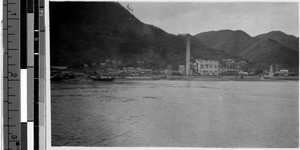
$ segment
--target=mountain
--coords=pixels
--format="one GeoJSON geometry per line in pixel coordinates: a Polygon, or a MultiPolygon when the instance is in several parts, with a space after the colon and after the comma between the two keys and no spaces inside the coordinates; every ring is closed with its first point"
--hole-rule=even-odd
{"type": "MultiPolygon", "coordinates": [[[[119,62],[118,67],[128,66],[149,68],[154,69],[165,69],[167,64],[173,64],[175,68],[181,63],[185,63],[185,51],[186,37],[170,34],[152,25],[144,24],[139,20],[120,4],[116,2],[50,2],[50,43],[51,65],[66,65],[72,67],[81,67],[85,64],[101,63],[107,60],[112,60],[119,62]]],[[[222,50],[217,51],[207,46],[196,38],[191,37],[191,56],[195,58],[216,59],[220,59],[226,57],[236,57],[228,54],[222,50]]]]}
{"type": "Polygon", "coordinates": [[[280,69],[288,69],[291,71],[298,71],[299,65],[299,52],[286,47],[276,43],[263,41],[262,40],[258,40],[252,44],[243,51],[239,53],[242,57],[248,60],[255,65],[252,67],[255,68],[260,69],[269,68],[269,66],[274,66],[278,65],[280,69]]]}
{"type": "Polygon", "coordinates": [[[222,30],[218,31],[212,31],[200,33],[195,35],[201,42],[206,44],[206,45],[215,49],[223,49],[228,53],[235,54],[247,60],[252,64],[252,68],[257,69],[265,69],[271,66],[278,65],[282,68],[287,68],[294,71],[298,71],[299,63],[299,49],[297,45],[299,39],[293,36],[287,35],[285,33],[276,31],[254,37],[252,37],[246,33],[239,30],[235,31],[229,30],[222,30]]]}
{"type": "MultiPolygon", "coordinates": [[[[77,68],[82,68],[84,64],[93,65],[109,60],[114,62],[114,67],[137,67],[155,69],[165,69],[168,64],[172,64],[175,71],[180,63],[185,63],[185,56],[186,38],[182,36],[170,34],[155,26],[143,23],[139,20],[118,2],[50,2],[50,64],[67,66],[77,68]]],[[[248,61],[253,69],[267,69],[271,65],[278,65],[284,68],[298,70],[299,52],[297,47],[295,37],[287,35],[283,33],[273,32],[252,37],[243,31],[239,30],[235,31],[229,30],[220,30],[201,33],[191,37],[191,61],[196,58],[219,60],[229,58],[248,61]]]]}
{"type": "Polygon", "coordinates": [[[249,35],[243,31],[239,30],[235,31],[229,30],[221,30],[219,31],[214,31],[204,32],[196,35],[194,36],[200,40],[200,41],[204,43],[210,47],[215,49],[224,50],[227,52],[231,53],[235,53],[240,51],[244,48],[248,46],[247,44],[250,43],[252,43],[252,39],[250,35],[249,35]]]}
{"type": "Polygon", "coordinates": [[[274,40],[280,44],[284,46],[292,49],[298,51],[299,49],[299,38],[296,37],[292,35],[288,35],[280,31],[271,31],[271,32],[263,34],[256,36],[257,37],[263,40],[274,40]]]}

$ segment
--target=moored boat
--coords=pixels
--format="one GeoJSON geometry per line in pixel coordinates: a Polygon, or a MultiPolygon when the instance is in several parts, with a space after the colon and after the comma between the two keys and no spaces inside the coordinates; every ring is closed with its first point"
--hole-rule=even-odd
{"type": "Polygon", "coordinates": [[[164,75],[153,75],[149,78],[151,78],[151,80],[155,80],[166,79],[166,75],[162,74],[164,75]]]}
{"type": "Polygon", "coordinates": [[[56,75],[52,76],[50,76],[51,81],[62,81],[64,78],[60,76],[56,75]]]}
{"type": "Polygon", "coordinates": [[[112,81],[116,78],[113,76],[108,76],[98,75],[96,76],[90,76],[93,81],[112,81]]]}
{"type": "Polygon", "coordinates": [[[264,76],[260,79],[265,80],[269,80],[271,78],[268,76],[264,76]]]}

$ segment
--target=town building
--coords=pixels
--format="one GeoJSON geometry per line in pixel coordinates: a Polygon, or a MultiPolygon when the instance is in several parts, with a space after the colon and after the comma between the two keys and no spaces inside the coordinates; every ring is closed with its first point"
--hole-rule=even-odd
{"type": "Polygon", "coordinates": [[[279,75],[288,76],[289,72],[288,70],[282,69],[279,71],[279,75]]]}
{"type": "Polygon", "coordinates": [[[101,63],[100,64],[101,67],[105,67],[106,65],[107,64],[103,62],[101,63]]]}
{"type": "Polygon", "coordinates": [[[249,75],[249,73],[241,70],[237,73],[242,76],[242,75],[245,76],[249,75]]]}
{"type": "Polygon", "coordinates": [[[185,65],[179,65],[179,71],[181,74],[185,74],[185,65]]]}
{"type": "Polygon", "coordinates": [[[67,66],[51,66],[51,68],[50,66],[51,70],[66,70],[67,68],[67,66]]]}
{"type": "Polygon", "coordinates": [[[220,69],[219,72],[220,74],[228,72],[235,72],[237,73],[242,70],[243,71],[245,71],[247,62],[245,61],[241,61],[237,63],[236,64],[235,60],[231,59],[224,59],[219,62],[220,66],[219,65],[220,69]]]}
{"type": "Polygon", "coordinates": [[[270,66],[269,76],[274,76],[273,68],[274,67],[270,66]]]}
{"type": "Polygon", "coordinates": [[[196,69],[198,74],[203,75],[217,75],[219,74],[220,66],[219,61],[215,60],[207,60],[197,59],[196,58],[194,66],[198,69],[196,69]]]}
{"type": "Polygon", "coordinates": [[[83,67],[86,71],[89,67],[87,64],[84,64],[83,67]]]}
{"type": "Polygon", "coordinates": [[[226,62],[226,68],[229,69],[236,69],[237,66],[235,65],[237,65],[235,61],[232,59],[227,59],[226,62]]]}
{"type": "Polygon", "coordinates": [[[170,75],[172,75],[172,65],[167,65],[167,69],[165,73],[165,74],[170,75]]]}
{"type": "Polygon", "coordinates": [[[287,70],[281,69],[280,72],[283,73],[289,73],[289,71],[287,70]]]}
{"type": "Polygon", "coordinates": [[[238,62],[236,67],[238,68],[236,69],[240,72],[241,71],[246,71],[247,62],[243,60],[238,62]]]}

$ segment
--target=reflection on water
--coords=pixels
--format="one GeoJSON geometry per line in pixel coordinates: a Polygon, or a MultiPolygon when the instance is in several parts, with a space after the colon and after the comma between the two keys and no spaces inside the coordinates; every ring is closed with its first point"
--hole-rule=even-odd
{"type": "Polygon", "coordinates": [[[169,81],[165,80],[151,81],[117,81],[111,82],[73,82],[52,83],[51,87],[52,129],[52,145],[59,146],[136,146],[175,147],[179,146],[200,147],[298,147],[298,82],[245,82],[223,81],[169,81]]]}

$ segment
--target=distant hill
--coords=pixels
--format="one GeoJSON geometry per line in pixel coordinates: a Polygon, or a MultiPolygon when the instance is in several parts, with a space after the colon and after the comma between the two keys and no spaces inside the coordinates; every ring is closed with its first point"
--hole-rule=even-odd
{"type": "Polygon", "coordinates": [[[299,63],[299,47],[295,45],[297,45],[299,39],[293,36],[287,35],[285,33],[276,31],[254,37],[252,37],[246,33],[239,30],[235,31],[229,30],[222,30],[218,31],[212,31],[200,33],[194,36],[197,38],[203,43],[207,44],[206,45],[215,49],[222,49],[229,53],[238,55],[252,63],[252,68],[261,69],[267,68],[272,65],[273,66],[278,65],[282,68],[287,68],[294,71],[298,71],[299,63]]]}
{"type": "MultiPolygon", "coordinates": [[[[85,64],[101,63],[107,60],[114,60],[119,68],[128,66],[155,69],[165,69],[167,64],[172,64],[175,71],[180,63],[185,63],[185,51],[186,41],[185,37],[176,35],[170,34],[155,26],[143,23],[120,4],[116,2],[50,2],[50,60],[51,65],[62,65],[76,68],[80,68],[85,64]]],[[[283,68],[298,70],[299,55],[299,51],[295,42],[295,37],[284,34],[280,34],[270,33],[252,37],[243,31],[222,30],[220,31],[212,31],[201,33],[191,37],[191,60],[198,58],[219,60],[229,58],[239,60],[243,59],[248,61],[252,68],[261,68],[265,69],[272,65],[279,65],[283,68]]]]}
{"type": "Polygon", "coordinates": [[[200,33],[194,36],[197,38],[202,42],[209,46],[210,47],[215,49],[224,50],[227,52],[231,53],[235,53],[240,51],[249,45],[246,44],[251,44],[253,41],[250,35],[249,35],[243,31],[239,30],[235,31],[229,30],[222,30],[218,31],[211,31],[200,33]]]}
{"type": "Polygon", "coordinates": [[[274,40],[280,44],[291,49],[298,51],[299,49],[299,38],[296,37],[292,35],[288,35],[280,31],[271,31],[271,32],[264,34],[262,34],[255,37],[257,37],[264,40],[270,41],[274,40]]]}
{"type": "MultiPolygon", "coordinates": [[[[122,63],[119,67],[125,66],[142,67],[154,69],[159,69],[166,68],[166,64],[173,64],[175,68],[181,63],[185,63],[185,37],[170,34],[152,25],[144,24],[117,2],[50,2],[50,33],[51,65],[66,65],[72,67],[81,67],[86,64],[105,62],[105,60],[116,60],[122,63]]],[[[191,37],[191,55],[194,59],[200,57],[208,59],[220,59],[226,57],[235,57],[223,51],[217,51],[205,45],[196,38],[191,37]]]]}

